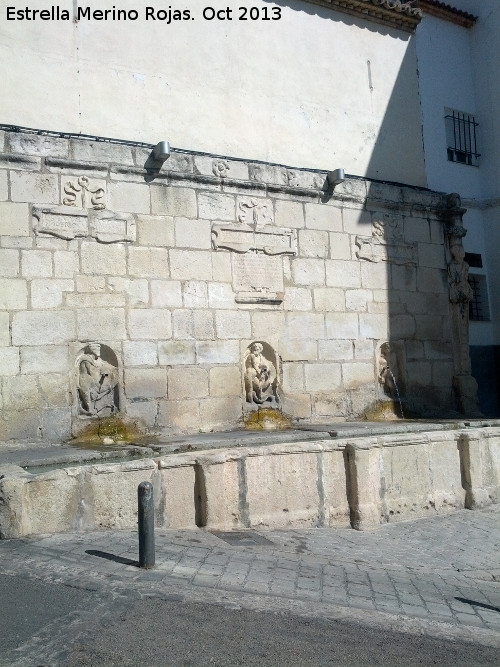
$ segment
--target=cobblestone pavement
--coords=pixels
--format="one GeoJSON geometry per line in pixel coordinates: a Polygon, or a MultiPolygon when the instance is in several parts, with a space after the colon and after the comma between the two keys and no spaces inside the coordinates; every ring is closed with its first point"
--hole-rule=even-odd
{"type": "Polygon", "coordinates": [[[500,504],[480,511],[462,511],[445,516],[387,525],[374,532],[359,532],[349,529],[264,530],[217,533],[203,530],[156,530],[156,567],[150,570],[140,570],[137,565],[137,536],[135,531],[121,531],[55,535],[0,541],[0,572],[58,582],[78,588],[116,592],[117,596],[177,596],[185,600],[221,603],[232,608],[287,610],[297,614],[356,621],[374,626],[464,640],[500,647],[500,504]]]}

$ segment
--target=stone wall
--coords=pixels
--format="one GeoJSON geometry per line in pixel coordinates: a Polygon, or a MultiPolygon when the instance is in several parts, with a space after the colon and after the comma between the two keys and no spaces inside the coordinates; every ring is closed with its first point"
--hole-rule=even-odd
{"type": "Polygon", "coordinates": [[[66,439],[95,417],[118,413],[138,421],[141,426],[164,433],[233,428],[240,424],[246,409],[276,404],[297,421],[324,421],[362,416],[381,400],[396,399],[395,383],[408,410],[444,414],[452,408],[453,355],[443,225],[444,196],[430,191],[349,177],[333,189],[326,173],[175,151],[164,164],[153,161],[150,147],[4,131],[0,135],[0,359],[2,414],[0,439],[25,438],[66,439]],[[252,387],[251,349],[258,341],[273,375],[266,388],[252,387]]]}
{"type": "Polygon", "coordinates": [[[33,474],[16,465],[0,465],[0,539],[52,532],[66,532],[117,528],[132,529],[137,526],[137,485],[143,481],[151,481],[154,487],[156,526],[171,528],[204,527],[211,530],[246,528],[352,527],[359,530],[372,530],[385,523],[445,514],[465,508],[478,509],[499,501],[500,489],[500,430],[497,425],[485,428],[469,428],[376,436],[317,440],[174,454],[165,457],[120,463],[82,465],[33,474]]]}

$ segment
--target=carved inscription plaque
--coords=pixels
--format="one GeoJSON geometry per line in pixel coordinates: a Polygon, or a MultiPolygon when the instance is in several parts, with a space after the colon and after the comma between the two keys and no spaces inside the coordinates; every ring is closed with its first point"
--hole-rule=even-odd
{"type": "Polygon", "coordinates": [[[238,255],[233,255],[233,285],[237,295],[235,300],[239,303],[281,303],[284,289],[282,259],[278,256],[269,256],[253,253],[238,255]]]}
{"type": "Polygon", "coordinates": [[[258,229],[252,226],[244,224],[228,224],[226,225],[213,225],[212,230],[212,241],[214,249],[225,249],[240,253],[246,253],[252,250],[258,250],[268,255],[296,255],[296,239],[294,230],[285,229],[269,225],[258,229]]]}
{"type": "Polygon", "coordinates": [[[36,234],[45,234],[66,240],[71,240],[78,237],[86,237],[89,235],[87,210],[81,209],[80,210],[65,206],[60,206],[51,208],[33,208],[34,228],[36,234]]]}
{"type": "Polygon", "coordinates": [[[76,238],[93,238],[102,243],[131,242],[136,241],[136,224],[133,216],[129,214],[117,213],[105,210],[96,210],[80,209],[67,206],[59,206],[55,207],[33,207],[33,227],[36,235],[47,235],[66,240],[72,240],[76,238]]]}

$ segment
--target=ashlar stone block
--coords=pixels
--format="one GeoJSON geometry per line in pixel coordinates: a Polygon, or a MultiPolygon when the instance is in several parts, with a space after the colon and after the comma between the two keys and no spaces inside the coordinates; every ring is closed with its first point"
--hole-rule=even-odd
{"type": "Polygon", "coordinates": [[[22,374],[37,374],[64,373],[69,370],[68,361],[68,350],[67,346],[59,345],[45,345],[41,346],[24,346],[20,348],[20,361],[22,374]]]}
{"type": "Polygon", "coordinates": [[[172,332],[171,314],[169,310],[161,309],[131,309],[128,313],[128,330],[131,339],[160,340],[171,338],[172,332]]]}
{"type": "Polygon", "coordinates": [[[195,344],[193,340],[170,340],[168,341],[159,341],[158,346],[159,364],[163,366],[191,365],[195,364],[195,344]]]}
{"type": "Polygon", "coordinates": [[[326,361],[339,361],[348,360],[353,358],[353,344],[351,340],[347,340],[339,339],[341,340],[330,339],[328,340],[321,340],[318,342],[319,354],[319,358],[326,361]]]}
{"type": "Polygon", "coordinates": [[[333,339],[358,339],[358,315],[355,313],[328,313],[325,318],[326,330],[326,337],[333,339]]]}
{"type": "Polygon", "coordinates": [[[305,205],[305,224],[306,228],[317,230],[321,230],[338,232],[342,232],[342,219],[341,210],[334,207],[321,204],[309,203],[305,205]]]}
{"type": "Polygon", "coordinates": [[[82,242],[81,249],[81,258],[82,272],[86,274],[109,275],[115,276],[126,274],[126,248],[122,245],[107,245],[90,242],[82,242]]]}
{"type": "Polygon", "coordinates": [[[14,278],[0,278],[0,310],[22,310],[27,308],[27,284],[25,280],[14,278]]]}
{"type": "Polygon", "coordinates": [[[73,278],[79,271],[79,255],[77,251],[61,250],[56,250],[54,253],[54,276],[57,278],[73,278]]]}
{"type": "Polygon", "coordinates": [[[125,392],[128,399],[148,399],[165,397],[167,393],[167,379],[166,368],[141,368],[125,369],[125,392]]]}
{"type": "Polygon", "coordinates": [[[211,225],[209,221],[201,219],[195,220],[184,218],[175,218],[175,243],[176,247],[203,249],[211,249],[211,225]]]}
{"type": "Polygon", "coordinates": [[[197,362],[200,364],[232,364],[240,362],[240,354],[239,343],[237,340],[217,341],[196,341],[196,350],[197,362]]]}
{"type": "Polygon", "coordinates": [[[199,251],[179,250],[175,249],[170,251],[170,261],[171,275],[172,279],[181,280],[189,280],[195,278],[199,280],[212,280],[212,274],[211,251],[199,251]]]}
{"type": "MultiPolygon", "coordinates": [[[[149,301],[149,296],[148,281],[145,279],[131,279],[119,277],[109,277],[107,280],[109,289],[114,293],[122,293],[126,298],[126,302],[129,307],[147,306],[149,301]]],[[[154,306],[158,304],[153,304],[154,306]]]]}
{"type": "Polygon", "coordinates": [[[22,275],[27,278],[32,278],[49,277],[53,275],[52,260],[52,253],[46,250],[21,250],[21,259],[22,275]]]}
{"type": "Polygon", "coordinates": [[[20,374],[20,360],[19,347],[0,347],[0,367],[2,376],[12,376],[20,374]]]}
{"type": "Polygon", "coordinates": [[[321,339],[325,337],[325,330],[324,315],[321,313],[293,313],[287,313],[286,320],[286,337],[289,339],[321,339]]]}
{"type": "Polygon", "coordinates": [[[226,311],[222,310],[216,312],[215,317],[217,336],[221,339],[248,338],[251,336],[251,332],[250,313],[246,311],[226,311]]]}
{"type": "Polygon", "coordinates": [[[208,296],[210,308],[221,309],[234,309],[235,305],[235,294],[231,285],[226,283],[208,283],[208,296]]]}
{"type": "MultiPolygon", "coordinates": [[[[76,336],[75,319],[74,313],[70,311],[58,311],[51,310],[47,311],[25,311],[17,313],[13,316],[12,327],[12,340],[14,345],[57,345],[63,343],[67,343],[75,340],[76,336]]],[[[95,323],[99,314],[96,313],[93,332],[95,333],[95,323]]]]}
{"type": "Polygon", "coordinates": [[[199,400],[185,400],[171,401],[159,401],[159,406],[158,425],[177,430],[192,432],[198,430],[200,422],[199,413],[199,400]]]}
{"type": "Polygon", "coordinates": [[[326,274],[326,285],[330,287],[357,288],[361,287],[361,282],[360,265],[358,261],[326,260],[325,264],[326,274]]]}
{"type": "Polygon", "coordinates": [[[78,338],[81,340],[92,340],[98,338],[102,340],[111,340],[122,339],[126,337],[125,322],[125,310],[122,308],[88,308],[77,311],[77,316],[78,338]]]}
{"type": "Polygon", "coordinates": [[[242,396],[243,390],[240,369],[235,366],[216,366],[209,369],[209,384],[211,397],[234,396],[242,396]]]}
{"type": "Polygon", "coordinates": [[[152,280],[150,284],[151,288],[151,301],[153,308],[161,308],[182,307],[182,292],[181,287],[182,283],[180,281],[152,280]]]}
{"type": "Polygon", "coordinates": [[[48,308],[58,308],[62,306],[64,293],[74,291],[74,281],[69,279],[36,279],[31,281],[31,303],[33,308],[41,309],[48,308]]]}
{"type": "Polygon", "coordinates": [[[30,232],[29,225],[29,207],[27,203],[22,203],[0,202],[0,236],[9,236],[20,237],[29,236],[30,232]]]}
{"type": "Polygon", "coordinates": [[[166,247],[172,247],[174,244],[174,220],[172,216],[155,216],[137,215],[137,222],[138,243],[145,246],[166,247]]]}
{"type": "Polygon", "coordinates": [[[363,385],[375,382],[375,369],[373,363],[366,363],[359,362],[355,363],[342,363],[342,375],[344,387],[347,389],[354,389],[363,385]]]}
{"type": "Polygon", "coordinates": [[[130,247],[128,259],[128,274],[135,277],[150,278],[169,278],[169,271],[168,250],[165,248],[154,248],[148,247],[144,248],[138,247],[130,247]]]}
{"type": "Polygon", "coordinates": [[[11,191],[11,200],[14,202],[27,202],[53,204],[58,204],[60,201],[59,188],[59,180],[57,175],[34,173],[30,172],[10,171],[11,191]]]}
{"type": "Polygon", "coordinates": [[[192,280],[190,281],[186,281],[183,286],[183,304],[185,308],[208,308],[208,294],[207,283],[199,281],[192,280]]]}
{"type": "Polygon", "coordinates": [[[351,251],[351,237],[348,235],[343,233],[329,232],[330,250],[330,258],[337,260],[349,260],[354,258],[354,257],[351,251]]]}
{"type": "Polygon", "coordinates": [[[312,298],[312,291],[305,287],[285,287],[283,306],[286,311],[294,310],[295,311],[307,311],[312,310],[313,303],[312,298]]]}
{"type": "Polygon", "coordinates": [[[294,280],[295,285],[314,286],[320,286],[325,284],[325,261],[321,259],[305,258],[294,258],[291,263],[293,282],[294,280]]]}
{"type": "Polygon", "coordinates": [[[313,292],[314,294],[314,299],[315,309],[321,311],[344,311],[346,307],[344,290],[337,288],[332,288],[329,287],[325,288],[315,288],[313,292]]]}
{"type": "Polygon", "coordinates": [[[301,257],[326,258],[329,252],[329,238],[327,232],[307,229],[300,229],[298,235],[299,253],[301,257]]]}
{"type": "Polygon", "coordinates": [[[151,187],[151,213],[190,218],[198,218],[198,209],[195,190],[190,188],[175,187],[155,185],[151,187]]]}
{"type": "Polygon", "coordinates": [[[150,214],[150,194],[148,185],[128,182],[117,182],[115,183],[110,183],[108,187],[108,195],[110,203],[110,208],[115,211],[120,211],[129,213],[150,214]]]}
{"type": "Polygon", "coordinates": [[[168,369],[168,398],[172,400],[177,400],[187,398],[200,398],[209,396],[208,373],[207,369],[192,367],[186,367],[182,368],[172,368],[168,369]]]}
{"type": "Polygon", "coordinates": [[[341,365],[337,363],[319,363],[313,364],[305,363],[305,387],[307,391],[316,392],[329,391],[338,389],[342,386],[341,365]]]}
{"type": "Polygon", "coordinates": [[[305,225],[303,203],[284,200],[276,200],[275,205],[275,224],[278,226],[288,228],[303,228],[305,225]]]}
{"type": "Polygon", "coordinates": [[[15,277],[19,275],[20,265],[20,259],[19,250],[2,248],[0,251],[0,276],[7,277],[15,277]]]}
{"type": "Polygon", "coordinates": [[[3,377],[2,388],[3,405],[5,410],[23,410],[36,407],[41,404],[41,397],[39,388],[37,382],[37,376],[31,375],[18,375],[14,376],[3,377]]]}
{"type": "MultiPolygon", "coordinates": [[[[6,346],[10,345],[10,330],[9,313],[0,311],[0,346],[6,346]]],[[[1,287],[2,287],[0,282],[0,294],[1,292],[1,287]]]]}
{"type": "Polygon", "coordinates": [[[203,192],[198,195],[199,218],[206,220],[234,221],[236,218],[236,205],[235,198],[230,195],[213,192],[203,192]]]}
{"type": "Polygon", "coordinates": [[[156,366],[158,362],[157,343],[152,341],[125,341],[123,344],[123,357],[125,367],[138,366],[156,366]]]}

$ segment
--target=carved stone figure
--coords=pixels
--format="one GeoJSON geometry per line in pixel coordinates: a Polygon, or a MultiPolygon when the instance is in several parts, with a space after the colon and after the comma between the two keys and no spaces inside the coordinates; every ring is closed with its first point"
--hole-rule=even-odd
{"type": "Polygon", "coordinates": [[[269,359],[264,356],[264,345],[259,342],[254,342],[249,347],[244,358],[244,378],[246,398],[247,403],[259,405],[267,403],[275,404],[279,401],[277,393],[277,370],[275,364],[269,359]]]}
{"type": "Polygon", "coordinates": [[[462,240],[466,233],[462,223],[462,217],[466,210],[461,207],[460,195],[452,194],[447,197],[447,207],[446,211],[448,244],[451,259],[448,263],[448,274],[449,296],[451,305],[453,330],[454,370],[453,384],[459,407],[462,413],[471,416],[480,416],[477,394],[477,384],[471,373],[471,363],[469,351],[469,304],[473,296],[473,292],[468,281],[468,273],[469,267],[465,259],[465,253],[462,240]]]}
{"type": "Polygon", "coordinates": [[[101,357],[101,345],[97,343],[90,343],[78,357],[76,362],[77,370],[77,385],[80,413],[91,416],[108,416],[118,411],[118,397],[117,393],[118,379],[118,368],[101,357]]]}

